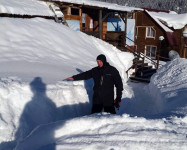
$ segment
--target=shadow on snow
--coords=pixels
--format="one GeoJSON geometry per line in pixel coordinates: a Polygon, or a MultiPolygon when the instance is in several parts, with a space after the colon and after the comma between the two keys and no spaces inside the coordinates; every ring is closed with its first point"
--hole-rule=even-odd
{"type": "MultiPolygon", "coordinates": [[[[19,126],[16,132],[14,141],[6,142],[2,142],[0,145],[0,150],[10,150],[14,149],[18,142],[21,141],[29,135],[29,133],[38,126],[43,124],[47,124],[60,120],[68,119],[89,114],[91,110],[90,106],[92,95],[92,93],[89,87],[94,83],[90,80],[85,82],[85,87],[89,96],[89,102],[87,103],[82,103],[71,105],[66,105],[57,108],[55,104],[51,99],[47,97],[46,92],[46,85],[47,84],[43,83],[42,78],[38,77],[35,77],[33,81],[30,84],[31,91],[33,92],[33,96],[31,100],[26,104],[19,121],[19,126]],[[83,114],[77,112],[81,110],[83,114]]],[[[40,150],[46,150],[48,149],[53,150],[57,149],[54,147],[56,147],[54,143],[52,143],[46,147],[42,147],[40,150]]],[[[50,133],[50,136],[49,134],[47,135],[49,139],[54,139],[54,133],[50,133]]],[[[76,69],[79,71],[80,73],[80,69],[76,69]]]]}

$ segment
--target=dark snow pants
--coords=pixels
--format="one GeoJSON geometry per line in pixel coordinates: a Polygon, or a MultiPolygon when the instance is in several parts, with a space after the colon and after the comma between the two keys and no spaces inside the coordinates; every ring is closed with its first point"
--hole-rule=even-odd
{"type": "Polygon", "coordinates": [[[92,109],[92,113],[91,111],[92,115],[94,113],[100,113],[104,107],[104,112],[111,113],[112,114],[116,114],[114,106],[104,106],[100,104],[93,104],[92,109]]]}

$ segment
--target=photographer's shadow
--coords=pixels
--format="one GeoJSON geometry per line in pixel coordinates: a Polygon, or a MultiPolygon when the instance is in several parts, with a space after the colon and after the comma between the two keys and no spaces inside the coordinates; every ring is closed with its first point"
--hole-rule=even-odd
{"type": "MultiPolygon", "coordinates": [[[[31,100],[26,104],[22,113],[19,120],[19,126],[15,134],[15,139],[14,141],[6,142],[2,142],[0,145],[0,150],[2,149],[10,150],[14,149],[18,142],[21,141],[29,135],[33,129],[35,129],[38,125],[45,124],[56,121],[56,118],[57,110],[56,106],[51,99],[49,99],[46,95],[46,85],[45,85],[40,77],[36,77],[30,84],[30,88],[33,94],[33,96],[31,100]]],[[[55,146],[54,148],[51,148],[51,150],[55,150],[55,146]]]]}
{"type": "MultiPolygon", "coordinates": [[[[18,131],[16,131],[14,141],[6,142],[2,142],[0,145],[0,150],[2,149],[11,150],[16,147],[17,143],[18,143],[27,137],[33,132],[36,127],[46,124],[47,124],[61,120],[64,120],[85,115],[90,114],[90,106],[91,108],[90,102],[67,105],[63,105],[63,106],[57,108],[55,104],[51,99],[47,97],[46,90],[46,84],[43,82],[41,77],[35,77],[31,83],[30,84],[30,88],[33,94],[32,98],[25,106],[21,116],[20,115],[18,131]]],[[[51,139],[51,143],[48,143],[47,147],[41,144],[39,150],[45,150],[47,149],[54,150],[56,149],[55,138],[54,134],[56,129],[51,129],[51,131],[50,132],[46,132],[46,138],[51,139]]],[[[85,87],[89,96],[89,99],[91,99],[92,95],[91,89],[89,89],[90,85],[93,81],[86,81],[85,83],[85,87]]]]}
{"type": "MultiPolygon", "coordinates": [[[[30,87],[33,94],[32,100],[26,104],[26,105],[20,118],[19,128],[18,129],[15,135],[15,139],[18,141],[24,140],[23,139],[27,136],[28,136],[31,131],[39,125],[44,124],[45,124],[56,121],[56,116],[57,110],[56,106],[51,99],[48,98],[46,94],[46,85],[42,80],[40,77],[37,77],[30,83],[30,87]]],[[[51,150],[55,150],[55,146],[54,148],[51,148],[51,150]]]]}

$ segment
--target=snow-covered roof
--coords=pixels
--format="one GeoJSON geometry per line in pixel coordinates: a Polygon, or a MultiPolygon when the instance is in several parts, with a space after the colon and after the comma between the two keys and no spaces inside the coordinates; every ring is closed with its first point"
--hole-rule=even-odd
{"type": "Polygon", "coordinates": [[[144,10],[140,8],[139,8],[124,6],[112,3],[103,2],[91,0],[51,0],[53,1],[57,1],[70,3],[77,4],[92,6],[97,7],[110,9],[110,10],[125,11],[130,12],[136,10],[144,10]]]}
{"type": "Polygon", "coordinates": [[[159,19],[152,14],[152,12],[145,10],[159,25],[163,30],[164,28],[164,31],[168,32],[172,32],[170,33],[174,32],[166,26],[162,23],[161,23],[159,19]]]}
{"type": "Polygon", "coordinates": [[[0,13],[12,14],[21,15],[31,15],[48,16],[54,16],[53,12],[49,9],[48,5],[44,2],[39,1],[35,0],[0,0],[0,13]]]}
{"type": "Polygon", "coordinates": [[[150,15],[154,18],[164,21],[166,23],[168,27],[173,27],[175,29],[180,29],[184,27],[186,24],[187,26],[187,13],[183,14],[178,14],[174,12],[167,13],[165,12],[149,12],[150,15]]]}

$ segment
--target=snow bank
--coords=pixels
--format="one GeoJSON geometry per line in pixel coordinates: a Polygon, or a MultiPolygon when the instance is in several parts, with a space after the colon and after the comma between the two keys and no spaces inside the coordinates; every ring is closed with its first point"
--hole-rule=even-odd
{"type": "Polygon", "coordinates": [[[56,121],[84,115],[90,113],[90,103],[88,97],[87,91],[85,89],[85,85],[81,82],[60,82],[54,85],[47,85],[43,82],[41,78],[37,77],[29,84],[21,82],[21,80],[13,78],[6,78],[0,80],[0,102],[1,100],[0,111],[1,116],[0,118],[1,132],[0,141],[20,140],[25,137],[36,127],[41,124],[44,124],[56,121]]]}
{"type": "Polygon", "coordinates": [[[177,58],[167,63],[164,66],[157,70],[157,73],[152,76],[151,81],[149,85],[150,93],[152,97],[156,104],[157,110],[160,113],[167,112],[171,110],[179,111],[180,110],[178,113],[186,115],[187,105],[186,96],[187,98],[187,60],[184,58],[177,58]],[[183,107],[183,109],[180,108],[183,107]]]}
{"type": "MultiPolygon", "coordinates": [[[[124,83],[127,79],[125,72],[132,64],[133,55],[129,53],[121,52],[111,45],[100,40],[80,32],[76,32],[61,24],[58,24],[52,21],[38,18],[32,19],[20,19],[0,18],[0,39],[1,43],[0,60],[0,140],[0,149],[12,150],[15,146],[17,150],[37,150],[86,149],[126,149],[131,150],[154,149],[187,150],[187,145],[186,134],[187,128],[186,101],[186,59],[176,59],[168,63],[163,67],[159,69],[157,74],[154,75],[149,86],[149,92],[146,86],[138,86],[137,90],[126,85],[123,94],[122,106],[118,112],[118,115],[102,114],[96,114],[88,116],[83,116],[90,113],[93,81],[89,80],[85,82],[81,81],[72,82],[62,81],[63,79],[96,66],[96,56],[102,53],[105,54],[110,64],[115,66],[119,71],[123,79],[124,83]],[[123,113],[131,110],[133,116],[139,114],[145,116],[150,113],[160,113],[169,111],[170,109],[174,110],[176,106],[181,108],[175,111],[177,114],[184,114],[183,118],[174,117],[161,119],[148,119],[140,117],[131,117],[123,113]],[[148,97],[151,92],[152,99],[148,97]],[[130,106],[128,101],[133,101],[130,106]]],[[[11,2],[2,0],[0,4],[3,4],[3,8],[9,4],[16,7],[17,1],[12,1],[11,2]]],[[[26,5],[26,0],[21,3],[19,1],[19,11],[22,4],[26,5]]],[[[39,6],[35,6],[33,1],[33,5],[39,10],[39,6]]]]}
{"type": "Polygon", "coordinates": [[[102,53],[105,54],[110,64],[114,65],[119,70],[124,82],[126,79],[125,72],[132,64],[133,55],[129,53],[121,52],[111,45],[100,40],[80,32],[76,32],[63,25],[56,23],[52,21],[38,18],[32,19],[18,19],[0,18],[0,39],[1,43],[0,60],[0,72],[1,76],[0,81],[0,149],[14,149],[17,143],[16,150],[35,149],[41,150],[82,149],[129,149],[127,150],[156,149],[186,150],[187,141],[186,136],[187,126],[186,109],[186,78],[187,68],[186,59],[175,59],[159,69],[157,73],[152,78],[148,90],[146,85],[142,86],[139,85],[134,92],[127,84],[123,93],[122,102],[122,106],[118,112],[118,115],[102,114],[97,114],[89,116],[83,116],[90,113],[93,81],[89,80],[85,82],[81,81],[72,82],[62,81],[62,79],[89,69],[97,65],[95,60],[97,55],[102,53]],[[146,116],[170,111],[175,109],[175,113],[183,114],[183,118],[173,117],[165,119],[148,119],[140,117],[131,117],[123,112],[130,112],[133,116],[138,115],[146,116]]]}
{"type": "Polygon", "coordinates": [[[144,118],[131,117],[125,114],[121,116],[106,114],[97,114],[95,115],[87,116],[79,118],[75,118],[70,120],[62,121],[45,125],[40,126],[33,131],[24,141],[20,142],[16,149],[17,150],[31,150],[38,149],[43,150],[49,148],[52,150],[60,150],[64,149],[68,150],[77,149],[75,150],[90,149],[108,149],[112,150],[113,149],[122,150],[126,149],[131,150],[137,150],[148,149],[153,150],[160,149],[181,150],[185,150],[187,142],[186,137],[186,131],[187,127],[184,121],[183,123],[180,118],[172,118],[172,122],[165,119],[153,120],[147,120],[144,118]]]}
{"type": "Polygon", "coordinates": [[[50,10],[46,3],[41,1],[35,0],[21,0],[21,3],[20,0],[1,0],[0,3],[0,13],[14,14],[21,15],[31,15],[48,16],[54,16],[53,12],[50,10]]]}
{"type": "Polygon", "coordinates": [[[129,53],[122,52],[113,46],[101,40],[87,35],[81,32],[77,32],[73,31],[69,28],[61,24],[58,24],[53,21],[38,18],[32,19],[18,19],[0,18],[0,33],[1,31],[0,39],[1,43],[0,60],[0,69],[1,77],[14,76],[21,77],[22,81],[31,82],[33,78],[39,76],[43,79],[45,83],[55,83],[63,79],[73,75],[90,69],[96,66],[96,56],[102,53],[105,54],[109,62],[116,67],[124,78],[124,80],[128,80],[125,76],[125,72],[132,64],[133,55],[129,53]]]}
{"type": "Polygon", "coordinates": [[[75,74],[88,70],[97,65],[96,60],[97,55],[102,53],[105,54],[110,64],[115,66],[119,71],[125,83],[127,79],[125,72],[132,64],[133,54],[122,52],[113,46],[99,39],[92,37],[80,32],[73,31],[69,28],[61,24],[58,24],[53,21],[39,18],[31,19],[20,19],[0,18],[0,39],[1,43],[0,60],[0,75],[1,73],[0,83],[0,141],[16,141],[20,140],[26,136],[38,125],[52,122],[63,119],[89,114],[91,109],[90,107],[91,103],[93,81],[91,80],[86,82],[82,81],[78,82],[69,82],[61,81],[64,79],[75,74]]]}

